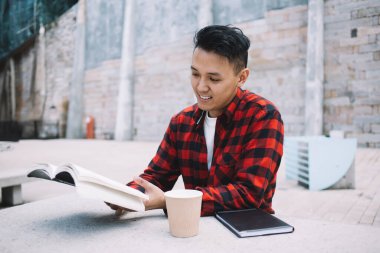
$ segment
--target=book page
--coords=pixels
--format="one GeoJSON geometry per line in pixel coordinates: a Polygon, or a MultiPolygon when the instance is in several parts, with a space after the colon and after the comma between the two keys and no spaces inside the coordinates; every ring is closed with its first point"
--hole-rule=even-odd
{"type": "Polygon", "coordinates": [[[75,175],[75,180],[80,181],[86,181],[94,183],[115,189],[116,190],[121,191],[134,196],[144,199],[148,199],[147,195],[137,190],[120,183],[108,178],[96,173],[79,166],[74,164],[66,164],[62,166],[59,166],[59,171],[63,170],[64,171],[69,171],[67,172],[73,171],[75,175]]]}
{"type": "Polygon", "coordinates": [[[115,204],[122,207],[133,210],[138,211],[145,211],[145,206],[143,203],[142,199],[136,196],[105,186],[99,184],[86,181],[79,181],[77,188],[76,186],[77,193],[83,197],[94,199],[99,199],[109,203],[115,204]]]}
{"type": "Polygon", "coordinates": [[[54,178],[57,166],[47,163],[38,163],[33,166],[31,170],[28,174],[28,177],[33,177],[45,179],[50,180],[54,178]]]}

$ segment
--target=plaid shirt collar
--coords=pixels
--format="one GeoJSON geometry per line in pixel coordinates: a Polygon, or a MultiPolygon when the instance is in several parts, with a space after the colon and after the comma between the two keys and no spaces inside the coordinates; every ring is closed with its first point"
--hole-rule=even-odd
{"type": "MultiPolygon", "coordinates": [[[[222,120],[222,122],[225,122],[227,126],[232,120],[235,112],[238,107],[238,105],[241,100],[244,96],[244,91],[239,87],[235,96],[228,106],[226,108],[222,115],[218,116],[219,119],[219,116],[222,120]]],[[[196,110],[193,117],[195,123],[195,127],[198,128],[203,125],[204,117],[206,112],[201,109],[196,105],[196,110]]]]}

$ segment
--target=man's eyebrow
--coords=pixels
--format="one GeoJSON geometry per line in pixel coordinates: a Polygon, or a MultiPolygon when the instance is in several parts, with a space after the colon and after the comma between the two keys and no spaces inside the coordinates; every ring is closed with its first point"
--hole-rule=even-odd
{"type": "Polygon", "coordinates": [[[206,74],[217,76],[221,76],[221,74],[216,72],[210,72],[206,74]]]}
{"type": "MultiPolygon", "coordinates": [[[[221,76],[221,74],[217,72],[211,72],[207,73],[208,75],[221,76]]],[[[194,71],[198,71],[195,67],[191,66],[191,69],[194,71]]]]}

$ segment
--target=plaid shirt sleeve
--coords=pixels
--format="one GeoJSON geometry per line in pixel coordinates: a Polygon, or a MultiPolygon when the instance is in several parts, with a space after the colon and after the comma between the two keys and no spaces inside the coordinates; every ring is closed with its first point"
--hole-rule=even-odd
{"type": "Polygon", "coordinates": [[[249,125],[247,134],[248,142],[244,145],[242,153],[236,166],[237,170],[236,175],[233,182],[224,185],[197,187],[195,188],[203,192],[202,211],[202,216],[211,215],[218,211],[223,210],[250,208],[261,208],[269,212],[273,213],[273,209],[271,209],[271,203],[267,203],[269,198],[270,202],[275,191],[276,175],[281,159],[283,151],[283,125],[280,114],[276,109],[269,111],[262,111],[264,115],[259,116],[249,125]]]}
{"type": "MultiPolygon", "coordinates": [[[[172,189],[180,174],[177,158],[177,151],[175,147],[175,140],[176,124],[174,124],[175,118],[174,116],[171,120],[170,124],[166,131],[163,139],[155,155],[151,161],[148,166],[140,176],[142,178],[150,182],[158,187],[164,191],[164,192],[172,189]]],[[[143,192],[146,190],[133,181],[126,185],[139,190],[143,192]]]]}

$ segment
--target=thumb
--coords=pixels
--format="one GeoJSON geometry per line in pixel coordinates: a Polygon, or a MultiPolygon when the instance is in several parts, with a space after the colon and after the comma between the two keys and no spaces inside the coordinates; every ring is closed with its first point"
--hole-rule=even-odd
{"type": "Polygon", "coordinates": [[[148,190],[149,187],[150,189],[151,183],[144,179],[140,177],[135,177],[134,180],[136,183],[144,188],[146,189],[144,190],[148,190]]]}

